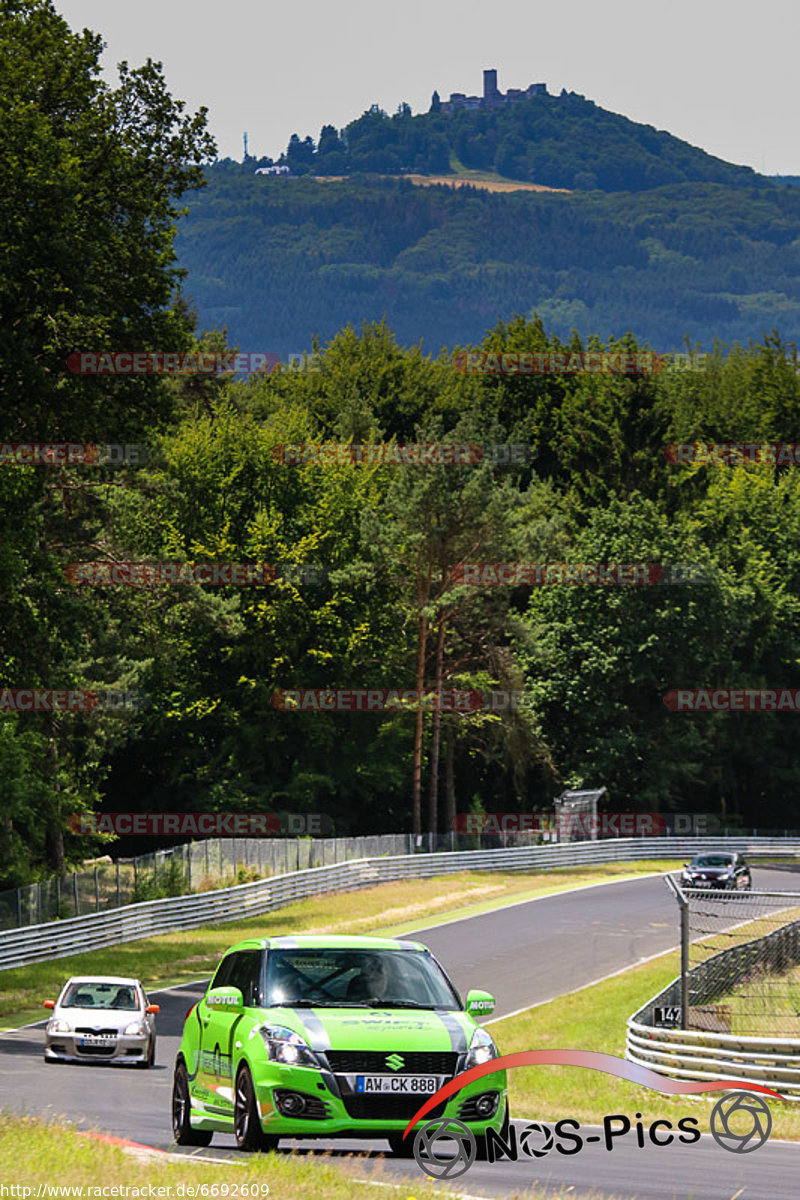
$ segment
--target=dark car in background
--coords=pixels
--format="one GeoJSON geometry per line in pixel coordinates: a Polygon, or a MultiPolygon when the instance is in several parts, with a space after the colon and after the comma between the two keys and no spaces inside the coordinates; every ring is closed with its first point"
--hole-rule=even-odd
{"type": "Polygon", "coordinates": [[[685,863],[681,875],[681,884],[685,887],[695,888],[740,889],[751,890],[752,882],[750,868],[741,854],[729,852],[705,852],[694,856],[690,863],[685,863]]]}

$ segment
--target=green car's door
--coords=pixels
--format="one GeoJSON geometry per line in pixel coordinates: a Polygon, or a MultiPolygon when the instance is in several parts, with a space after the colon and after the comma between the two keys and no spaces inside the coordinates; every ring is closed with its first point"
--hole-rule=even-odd
{"type": "Polygon", "coordinates": [[[201,1031],[201,1051],[196,1093],[210,1112],[229,1117],[233,1116],[234,1086],[232,1071],[237,1029],[244,1017],[242,1009],[225,1002],[228,989],[238,989],[242,996],[244,1009],[258,1005],[262,954],[258,949],[234,952],[223,959],[200,1009],[201,1031]],[[209,997],[220,990],[221,1003],[209,1004],[209,997]]]}

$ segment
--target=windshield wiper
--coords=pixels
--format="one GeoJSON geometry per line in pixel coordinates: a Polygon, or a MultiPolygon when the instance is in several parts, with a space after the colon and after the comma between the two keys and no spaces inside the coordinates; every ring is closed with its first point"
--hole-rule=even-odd
{"type": "Polygon", "coordinates": [[[312,1008],[339,1008],[362,1007],[373,1007],[365,1001],[340,1001],[324,999],[315,1001],[307,1000],[288,1001],[279,1005],[271,1005],[271,1007],[312,1008]]]}
{"type": "Polygon", "coordinates": [[[377,1001],[373,1007],[396,1008],[401,1008],[430,1010],[441,1006],[420,1003],[404,1000],[390,1000],[386,1001],[377,1001]]]}

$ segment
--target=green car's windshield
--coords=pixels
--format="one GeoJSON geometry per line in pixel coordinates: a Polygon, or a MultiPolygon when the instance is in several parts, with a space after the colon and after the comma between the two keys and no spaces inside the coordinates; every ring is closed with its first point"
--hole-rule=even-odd
{"type": "Polygon", "coordinates": [[[267,1006],[365,1007],[434,1008],[457,1010],[461,1007],[457,996],[438,965],[425,953],[412,950],[391,950],[307,949],[270,950],[267,957],[265,988],[267,1006]]]}

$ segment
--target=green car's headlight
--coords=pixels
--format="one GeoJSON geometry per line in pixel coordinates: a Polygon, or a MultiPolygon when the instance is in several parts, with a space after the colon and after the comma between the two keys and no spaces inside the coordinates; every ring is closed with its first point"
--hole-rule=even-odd
{"type": "Polygon", "coordinates": [[[477,1027],[474,1033],[470,1045],[465,1069],[469,1069],[487,1062],[498,1056],[496,1047],[489,1033],[483,1027],[477,1027]]]}
{"type": "Polygon", "coordinates": [[[304,1040],[295,1032],[285,1027],[270,1025],[260,1026],[259,1030],[268,1052],[270,1059],[289,1065],[297,1065],[310,1066],[321,1069],[321,1065],[315,1054],[304,1040]]]}

